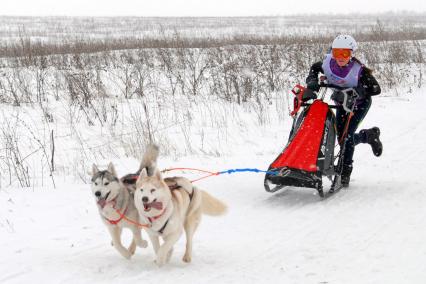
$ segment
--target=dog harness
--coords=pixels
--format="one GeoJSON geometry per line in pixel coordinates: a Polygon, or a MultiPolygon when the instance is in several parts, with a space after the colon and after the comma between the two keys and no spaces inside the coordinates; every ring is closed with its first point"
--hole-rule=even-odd
{"type": "Polygon", "coordinates": [[[169,219],[167,219],[167,220],[162,227],[158,232],[158,233],[163,234],[164,231],[169,221],[169,219]]]}
{"type": "Polygon", "coordinates": [[[109,223],[113,225],[117,225],[124,217],[127,212],[127,207],[123,214],[121,214],[120,218],[116,220],[110,220],[105,217],[104,217],[109,223]]]}
{"type": "Polygon", "coordinates": [[[109,202],[107,203],[113,203],[113,209],[121,216],[116,220],[110,220],[104,216],[102,217],[112,225],[117,225],[125,216],[127,212],[128,208],[128,204],[127,204],[125,209],[123,213],[122,213],[118,210],[115,208],[116,202],[117,196],[116,198],[112,200],[109,202]]]}
{"type": "MultiPolygon", "coordinates": [[[[123,219],[127,212],[128,208],[127,206],[123,213],[121,213],[119,219],[115,220],[111,220],[107,218],[104,216],[103,216],[110,224],[115,225],[116,225],[123,219]]],[[[113,208],[115,209],[114,205],[113,208]]]]}
{"type": "MultiPolygon", "coordinates": [[[[121,178],[121,181],[126,184],[135,184],[140,172],[139,170],[137,173],[133,174],[129,174],[121,178]]],[[[180,186],[176,183],[172,184],[168,184],[169,189],[172,191],[181,189],[182,187],[180,186]]],[[[148,219],[151,224],[156,220],[160,218],[166,211],[165,208],[161,214],[154,217],[148,217],[148,219]]],[[[161,228],[157,232],[162,235],[169,221],[169,219],[167,219],[167,220],[161,228]]],[[[192,201],[195,189],[192,186],[192,192],[188,194],[191,203],[191,201],[192,201]]],[[[111,221],[107,219],[110,223],[113,222],[117,222],[117,223],[124,217],[125,213],[122,215],[118,221],[111,221]]],[[[147,170],[148,172],[148,167],[147,170]]]]}
{"type": "MultiPolygon", "coordinates": [[[[176,184],[168,185],[170,190],[172,191],[182,189],[181,185],[180,187],[176,182],[176,184]]],[[[159,234],[163,234],[164,231],[170,219],[171,218],[169,218],[160,229],[161,230],[157,231],[159,234]]],[[[190,200],[190,204],[193,198],[194,192],[195,190],[193,186],[192,188],[192,192],[188,194],[190,200]]],[[[153,218],[153,222],[154,221],[162,216],[166,210],[164,210],[160,215],[153,218]]],[[[152,223],[151,219],[152,218],[148,217],[149,221],[152,223]]]]}
{"type": "MultiPolygon", "coordinates": [[[[170,190],[172,191],[182,189],[181,185],[180,187],[176,182],[176,184],[168,185],[170,190]]],[[[192,192],[190,193],[188,193],[188,195],[191,203],[194,193],[195,190],[194,187],[192,187],[192,192]]]]}

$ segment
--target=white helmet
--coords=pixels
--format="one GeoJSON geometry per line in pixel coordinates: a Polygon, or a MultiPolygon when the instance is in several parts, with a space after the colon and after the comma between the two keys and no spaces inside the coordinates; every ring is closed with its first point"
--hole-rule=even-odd
{"type": "Polygon", "coordinates": [[[356,51],[357,47],[357,44],[355,40],[352,36],[348,35],[338,35],[334,40],[332,44],[332,48],[338,48],[351,49],[352,51],[356,51]]]}

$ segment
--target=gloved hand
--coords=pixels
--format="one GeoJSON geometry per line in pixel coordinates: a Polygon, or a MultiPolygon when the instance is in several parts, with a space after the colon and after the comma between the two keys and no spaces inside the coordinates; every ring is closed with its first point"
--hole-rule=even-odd
{"type": "Polygon", "coordinates": [[[358,93],[358,97],[359,99],[363,99],[366,98],[366,93],[364,88],[359,86],[354,88],[357,93],[358,93]]]}
{"type": "Polygon", "coordinates": [[[345,103],[346,107],[347,108],[351,110],[355,102],[359,96],[358,96],[351,91],[347,91],[344,93],[343,92],[339,90],[335,90],[332,95],[331,98],[333,100],[339,105],[342,105],[345,103]],[[347,94],[346,103],[345,102],[345,94],[346,93],[347,94]]]}
{"type": "Polygon", "coordinates": [[[312,80],[308,82],[307,83],[307,88],[313,91],[318,92],[320,90],[320,86],[318,82],[318,80],[312,80]]]}
{"type": "Polygon", "coordinates": [[[306,89],[305,89],[302,97],[302,101],[305,102],[311,99],[316,99],[317,97],[316,93],[312,90],[308,88],[306,89]]]}
{"type": "Polygon", "coordinates": [[[339,90],[337,90],[332,93],[331,98],[332,100],[339,104],[343,104],[344,100],[344,95],[345,97],[344,93],[339,90]]]}

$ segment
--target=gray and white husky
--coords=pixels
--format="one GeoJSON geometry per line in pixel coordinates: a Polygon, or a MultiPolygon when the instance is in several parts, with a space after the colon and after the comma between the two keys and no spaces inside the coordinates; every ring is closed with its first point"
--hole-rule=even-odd
{"type": "Polygon", "coordinates": [[[169,260],[172,254],[174,244],[177,242],[184,230],[186,235],[186,250],[182,260],[185,262],[190,262],[192,257],[192,242],[193,236],[201,220],[202,213],[213,216],[223,215],[226,211],[226,205],[206,192],[198,189],[187,178],[180,177],[167,178],[163,179],[160,172],[155,168],[156,160],[158,153],[158,147],[147,147],[143,164],[147,167],[140,167],[140,174],[136,183],[136,190],[134,196],[134,200],[141,221],[151,225],[147,230],[149,236],[156,254],[156,262],[158,266],[161,266],[169,260]],[[159,236],[165,241],[160,245],[159,236]]]}
{"type": "Polygon", "coordinates": [[[103,222],[106,226],[112,238],[112,244],[123,257],[129,260],[135,252],[137,246],[147,248],[147,241],[143,240],[141,234],[141,229],[138,225],[139,217],[133,201],[134,188],[124,185],[117,176],[114,166],[111,162],[106,170],[99,170],[97,166],[93,163],[91,184],[92,192],[95,198],[100,215],[103,222]],[[125,248],[121,241],[122,228],[127,228],[131,230],[133,234],[133,238],[129,247],[125,248]]]}

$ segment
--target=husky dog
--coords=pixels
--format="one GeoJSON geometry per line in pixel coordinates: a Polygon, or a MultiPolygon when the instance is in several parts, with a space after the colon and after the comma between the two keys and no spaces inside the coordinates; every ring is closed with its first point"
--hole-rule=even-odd
{"type": "Polygon", "coordinates": [[[100,171],[97,166],[93,163],[92,172],[92,192],[95,198],[101,218],[111,234],[112,240],[112,244],[122,256],[129,260],[135,252],[136,245],[143,248],[147,248],[147,241],[143,240],[141,236],[141,230],[135,222],[139,222],[138,214],[133,201],[134,187],[132,190],[131,186],[125,186],[118,178],[116,172],[112,163],[109,163],[107,170],[100,171]],[[129,228],[133,234],[133,238],[129,247],[125,248],[121,241],[121,233],[123,228],[129,228]]]}
{"type": "MultiPolygon", "coordinates": [[[[156,162],[155,160],[145,160],[145,165],[151,165],[142,169],[136,183],[136,189],[134,197],[135,204],[141,221],[151,225],[147,230],[149,236],[156,254],[156,262],[159,267],[168,262],[172,254],[173,246],[178,240],[184,229],[186,236],[186,250],[182,260],[185,262],[191,262],[192,248],[192,241],[193,235],[199,224],[203,213],[208,215],[215,216],[221,215],[225,213],[227,208],[225,204],[203,191],[193,186],[191,182],[186,178],[180,177],[169,178],[163,179],[160,172],[157,170],[152,171],[150,176],[148,169],[153,169],[156,162]],[[164,243],[160,246],[159,236],[163,239],[164,243]]],[[[144,156],[157,157],[158,155],[158,148],[154,147],[148,147],[147,152],[144,156]],[[148,153],[151,151],[157,151],[156,153],[148,153]]]]}

